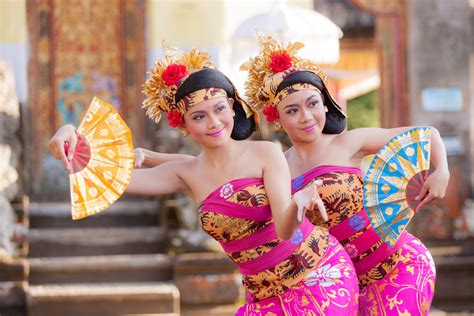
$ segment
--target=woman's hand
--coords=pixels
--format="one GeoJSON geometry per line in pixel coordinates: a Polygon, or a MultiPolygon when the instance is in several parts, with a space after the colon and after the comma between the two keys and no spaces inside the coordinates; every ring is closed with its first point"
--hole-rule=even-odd
{"type": "Polygon", "coordinates": [[[69,169],[70,161],[72,158],[77,142],[77,137],[75,127],[69,124],[61,127],[54,135],[49,141],[47,145],[53,157],[59,160],[62,160],[66,167],[69,169]],[[66,154],[64,146],[65,147],[66,141],[68,144],[68,150],[66,154]]]}
{"type": "Polygon", "coordinates": [[[419,194],[414,200],[421,200],[416,209],[417,211],[427,204],[431,204],[438,199],[444,198],[449,181],[450,175],[448,170],[440,169],[436,169],[426,180],[419,194]]]}
{"type": "Polygon", "coordinates": [[[298,222],[302,222],[304,217],[307,210],[312,210],[317,207],[323,220],[326,221],[328,220],[327,212],[323,203],[319,195],[318,188],[324,183],[320,180],[316,180],[314,183],[304,189],[299,191],[294,194],[293,198],[297,206],[297,218],[298,222]]]}
{"type": "Polygon", "coordinates": [[[145,160],[145,153],[143,149],[141,148],[136,148],[134,151],[134,168],[141,168],[145,160]]]}

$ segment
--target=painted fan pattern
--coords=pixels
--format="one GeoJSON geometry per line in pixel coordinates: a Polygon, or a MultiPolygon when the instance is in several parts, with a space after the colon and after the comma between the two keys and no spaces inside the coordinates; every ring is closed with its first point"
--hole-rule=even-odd
{"type": "Polygon", "coordinates": [[[77,131],[78,135],[78,140],[69,169],[70,173],[71,210],[74,221],[102,211],[118,199],[123,193],[131,180],[134,158],[133,146],[131,133],[129,128],[115,110],[113,106],[94,97],[77,131]]]}
{"type": "Polygon", "coordinates": [[[418,195],[428,175],[430,163],[431,131],[430,127],[419,127],[410,130],[396,136],[389,141],[374,157],[364,179],[364,204],[372,224],[379,236],[390,246],[394,246],[400,235],[405,229],[414,214],[419,201],[415,199],[418,195]]]}

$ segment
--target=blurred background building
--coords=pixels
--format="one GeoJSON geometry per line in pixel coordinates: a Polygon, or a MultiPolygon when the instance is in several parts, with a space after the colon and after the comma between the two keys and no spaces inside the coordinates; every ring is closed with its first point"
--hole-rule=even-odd
{"type": "MultiPolygon", "coordinates": [[[[198,149],[190,140],[184,139],[163,120],[158,126],[146,118],[140,106],[143,99],[141,88],[154,61],[161,56],[162,39],[182,49],[196,47],[210,52],[216,65],[241,88],[246,74],[238,71],[239,65],[256,51],[255,29],[288,41],[303,41],[306,45],[303,55],[319,62],[329,77],[331,91],[348,113],[350,127],[374,126],[433,125],[440,131],[448,151],[451,179],[446,198],[417,214],[410,229],[431,247],[438,267],[437,292],[434,305],[445,311],[474,310],[474,105],[474,2],[469,0],[145,0],[0,0],[0,315],[72,315],[71,309],[92,315],[100,309],[102,316],[118,311],[130,313],[179,313],[180,303],[186,314],[210,313],[205,308],[213,305],[216,314],[226,315],[220,304],[232,305],[239,297],[238,275],[221,254],[213,252],[215,245],[199,232],[193,206],[186,198],[173,195],[157,200],[125,199],[106,212],[79,222],[70,222],[68,204],[68,177],[63,164],[48,155],[46,143],[57,128],[67,123],[78,124],[93,96],[98,96],[116,107],[133,131],[135,146],[170,152],[196,153],[198,149]]],[[[264,123],[258,137],[288,143],[283,134],[272,133],[264,123]]]]}

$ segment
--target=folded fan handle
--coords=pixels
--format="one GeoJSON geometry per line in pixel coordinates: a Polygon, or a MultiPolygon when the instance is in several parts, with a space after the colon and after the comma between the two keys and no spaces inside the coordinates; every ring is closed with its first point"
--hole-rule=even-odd
{"type": "MultiPolygon", "coordinates": [[[[69,143],[70,142],[66,141],[64,143],[64,151],[67,159],[69,148],[69,143]]],[[[69,171],[72,174],[73,173],[72,164],[71,162],[68,162],[67,167],[69,171]]]]}

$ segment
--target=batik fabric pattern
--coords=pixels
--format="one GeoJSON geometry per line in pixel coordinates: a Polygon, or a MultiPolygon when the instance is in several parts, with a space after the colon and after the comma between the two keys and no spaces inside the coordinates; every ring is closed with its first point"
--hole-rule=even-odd
{"type": "Polygon", "coordinates": [[[282,240],[277,235],[263,181],[257,178],[243,178],[226,183],[213,192],[201,203],[199,215],[203,230],[219,242],[229,258],[236,264],[242,274],[243,284],[247,294],[248,303],[244,305],[238,310],[237,315],[335,315],[342,314],[357,315],[358,288],[356,274],[349,257],[335,238],[329,235],[327,229],[314,226],[306,219],[289,240],[282,240]]]}
{"type": "MultiPolygon", "coordinates": [[[[414,237],[406,232],[402,233],[395,245],[391,247],[381,239],[371,225],[366,211],[363,206],[363,180],[360,168],[326,165],[317,167],[292,180],[292,191],[296,192],[318,179],[323,181],[323,185],[319,188],[320,195],[327,210],[329,219],[327,223],[323,221],[318,212],[307,212],[306,216],[313,224],[328,228],[331,235],[337,238],[353,261],[359,279],[361,314],[370,315],[370,311],[366,309],[371,300],[369,296],[384,290],[386,294],[395,291],[402,293],[409,293],[409,291],[400,291],[401,288],[412,288],[421,293],[426,293],[422,303],[414,305],[409,312],[412,315],[424,315],[425,308],[430,305],[433,296],[435,276],[434,264],[426,264],[421,262],[433,263],[430,254],[419,241],[421,247],[412,247],[414,237]],[[412,274],[411,280],[406,273],[403,277],[397,277],[407,269],[411,271],[424,271],[429,268],[427,280],[418,279],[418,274],[412,274]],[[399,280],[390,283],[386,280],[399,280]],[[414,259],[410,258],[425,258],[423,259],[414,259]],[[409,269],[407,264],[412,265],[409,269]]],[[[387,295],[378,298],[384,303],[376,303],[380,310],[384,310],[385,306],[390,306],[387,295]]],[[[406,301],[404,306],[408,306],[413,297],[400,295],[397,299],[406,301]]],[[[380,315],[390,315],[389,310],[380,315]]],[[[396,309],[393,315],[398,315],[396,309]]],[[[376,308],[370,305],[371,310],[376,308]]]]}
{"type": "Polygon", "coordinates": [[[429,251],[418,239],[411,235],[409,235],[408,241],[402,246],[398,263],[390,273],[382,279],[365,287],[360,293],[359,306],[360,310],[359,315],[366,316],[416,315],[429,315],[430,306],[434,295],[435,280],[436,276],[434,261],[429,251]]]}

